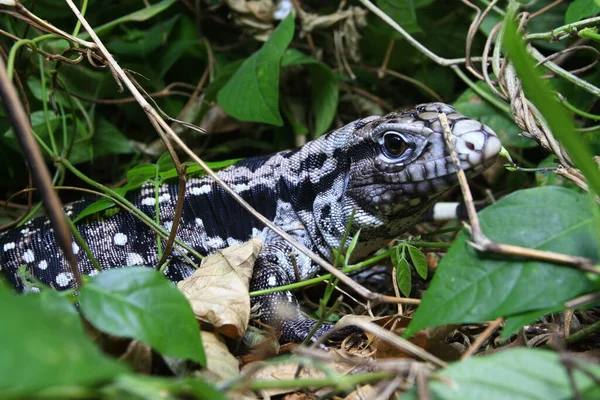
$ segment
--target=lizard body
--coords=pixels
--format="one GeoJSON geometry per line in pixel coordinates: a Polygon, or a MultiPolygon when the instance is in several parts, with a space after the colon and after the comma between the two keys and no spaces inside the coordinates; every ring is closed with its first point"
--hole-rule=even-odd
{"type": "MultiPolygon", "coordinates": [[[[351,235],[361,229],[360,239],[354,253],[354,257],[362,257],[374,251],[415,224],[441,194],[456,184],[455,172],[437,118],[438,110],[448,114],[462,168],[472,177],[496,161],[501,144],[492,130],[479,122],[465,117],[444,103],[431,103],[382,116],[372,116],[355,121],[310,142],[298,149],[284,151],[265,157],[246,159],[218,173],[220,177],[257,210],[300,242],[329,260],[333,249],[339,248],[350,215],[354,213],[351,235]]],[[[258,291],[313,277],[319,269],[306,255],[296,254],[294,268],[291,255],[293,248],[277,235],[254,219],[218,185],[209,178],[189,178],[186,185],[184,206],[177,237],[202,254],[210,254],[221,248],[259,236],[265,244],[256,263],[250,289],[258,291]]],[[[30,221],[22,227],[0,233],[0,268],[8,281],[20,292],[28,288],[16,272],[24,263],[33,276],[58,290],[74,287],[73,276],[57,245],[47,219],[42,217],[30,221]]],[[[85,219],[77,223],[77,228],[103,269],[135,265],[154,266],[158,261],[157,234],[128,212],[122,211],[110,217],[85,219]]],[[[285,291],[254,298],[252,302],[259,303],[262,321],[279,327],[285,340],[299,341],[305,338],[316,322],[301,313],[293,293],[285,291]]],[[[177,184],[162,184],[156,194],[154,183],[148,183],[128,196],[135,206],[154,219],[157,207],[161,224],[168,230],[172,227],[177,197],[177,184]]],[[[175,283],[191,274],[194,268],[182,259],[178,247],[172,254],[164,274],[175,283]]],[[[73,242],[81,273],[91,275],[98,273],[82,250],[73,242]]],[[[84,208],[86,202],[65,207],[72,219],[84,208]]],[[[317,336],[329,329],[331,325],[323,325],[317,336]]]]}

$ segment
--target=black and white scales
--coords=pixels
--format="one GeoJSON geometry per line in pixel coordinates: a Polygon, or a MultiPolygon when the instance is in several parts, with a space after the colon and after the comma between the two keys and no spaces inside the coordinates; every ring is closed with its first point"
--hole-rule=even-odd
{"type": "MultiPolygon", "coordinates": [[[[338,249],[350,215],[355,212],[351,234],[361,229],[360,241],[354,253],[356,257],[366,256],[414,225],[446,190],[456,185],[455,169],[446,147],[437,112],[447,113],[461,166],[470,177],[494,163],[501,148],[500,141],[489,127],[456,112],[451,106],[441,103],[430,103],[382,116],[371,116],[350,123],[296,149],[276,153],[270,156],[244,160],[218,173],[221,178],[257,210],[300,242],[329,260],[333,249],[338,249]]],[[[221,248],[246,241],[252,237],[260,237],[265,244],[256,263],[250,290],[266,289],[295,282],[297,278],[290,254],[296,251],[276,234],[263,226],[209,178],[192,178],[187,181],[184,206],[177,237],[205,256],[221,248]]],[[[74,278],[58,247],[47,219],[42,217],[29,221],[23,227],[0,232],[0,269],[9,283],[19,291],[29,290],[16,272],[22,264],[37,279],[59,290],[74,287],[74,278]]],[[[123,210],[110,217],[83,219],[76,226],[103,269],[137,265],[154,266],[158,261],[157,234],[130,213],[123,210]]],[[[304,339],[316,322],[301,313],[294,293],[284,291],[254,298],[253,303],[259,305],[261,321],[280,328],[284,340],[299,341],[304,339]]],[[[153,183],[148,183],[129,196],[129,201],[154,220],[157,201],[161,225],[169,231],[174,217],[178,189],[177,183],[161,185],[157,194],[153,183]]],[[[187,264],[174,250],[164,274],[175,283],[192,274],[194,266],[187,264]]],[[[301,280],[313,277],[320,269],[307,256],[295,253],[296,268],[301,280]]],[[[95,275],[97,271],[83,251],[73,241],[73,247],[82,274],[95,275]]],[[[67,214],[73,219],[85,206],[86,201],[66,207],[67,214]]],[[[332,327],[327,324],[320,328],[318,336],[332,327]]]]}

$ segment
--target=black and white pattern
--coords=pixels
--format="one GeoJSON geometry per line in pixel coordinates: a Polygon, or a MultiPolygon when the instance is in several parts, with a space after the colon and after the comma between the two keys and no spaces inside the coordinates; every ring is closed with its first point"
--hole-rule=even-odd
{"type": "MultiPolygon", "coordinates": [[[[372,116],[350,123],[315,140],[298,149],[280,152],[267,157],[244,160],[220,172],[219,176],[256,209],[303,244],[330,260],[333,249],[338,248],[349,217],[354,212],[353,233],[361,229],[360,241],[355,251],[356,258],[367,255],[417,222],[443,192],[456,185],[455,170],[447,150],[437,117],[439,111],[447,113],[456,142],[456,149],[463,169],[470,175],[478,173],[494,162],[501,148],[498,138],[487,126],[460,114],[444,103],[430,103],[407,110],[394,112],[382,117],[372,116]]],[[[245,241],[254,236],[261,237],[265,244],[255,267],[251,290],[265,289],[295,282],[297,278],[291,259],[293,248],[271,231],[261,225],[209,178],[192,178],[187,181],[184,206],[177,237],[202,254],[210,254],[221,248],[245,241]]],[[[39,289],[24,284],[16,272],[22,264],[37,279],[58,290],[74,287],[73,276],[57,245],[47,218],[37,218],[18,229],[11,229],[0,234],[0,268],[8,281],[19,291],[39,289]]],[[[157,235],[131,214],[122,210],[111,216],[92,216],[78,223],[78,229],[103,269],[137,265],[154,266],[158,261],[157,235]]],[[[315,323],[300,313],[297,301],[290,291],[255,298],[263,322],[278,326],[287,340],[299,341],[304,339],[315,323]]],[[[155,220],[158,208],[160,222],[168,231],[172,226],[178,189],[176,183],[162,185],[156,193],[154,184],[150,182],[128,197],[139,209],[155,220]]],[[[176,248],[164,273],[174,283],[192,274],[194,266],[187,264],[179,252],[184,250],[176,248]]],[[[295,262],[300,280],[311,278],[319,268],[304,255],[295,254],[295,262]]],[[[87,256],[74,241],[73,249],[78,258],[81,273],[91,275],[97,273],[87,256]]],[[[66,208],[70,217],[76,216],[89,202],[81,202],[66,208]]],[[[331,327],[325,325],[319,335],[331,327]]]]}

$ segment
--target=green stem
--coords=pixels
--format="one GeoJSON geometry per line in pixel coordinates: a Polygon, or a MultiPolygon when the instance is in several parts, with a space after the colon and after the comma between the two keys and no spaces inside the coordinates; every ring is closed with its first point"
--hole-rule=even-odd
{"type": "Polygon", "coordinates": [[[37,45],[33,40],[27,39],[23,39],[14,43],[10,50],[7,62],[7,74],[10,81],[14,80],[13,79],[14,66],[18,50],[23,46],[28,45],[32,46],[34,50],[37,50],[37,45]]]}
{"type": "MultiPolygon", "coordinates": [[[[76,25],[72,34],[73,37],[77,37],[81,28],[81,22],[78,18],[76,25]]],[[[82,5],[81,3],[80,11],[81,15],[85,17],[86,9],[87,11],[88,0],[83,0],[82,5]]]]}
{"type": "Polygon", "coordinates": [[[565,338],[565,342],[569,345],[579,341],[599,331],[600,331],[600,321],[598,321],[580,330],[565,338]]]}
{"type": "MultiPolygon", "coordinates": [[[[274,288],[267,289],[250,292],[250,297],[254,297],[288,290],[293,290],[307,286],[313,285],[331,279],[333,275],[329,274],[324,275],[291,284],[281,286],[274,288]]],[[[362,262],[341,269],[342,273],[349,273],[358,270],[387,258],[391,255],[392,250],[387,250],[387,251],[362,262]]]]}
{"type": "Polygon", "coordinates": [[[75,225],[71,219],[67,217],[67,222],[75,239],[79,245],[83,250],[97,271],[100,272],[102,271],[102,268],[96,259],[93,255],[87,244],[77,229],[75,225]]]}
{"type": "Polygon", "coordinates": [[[541,33],[532,33],[525,35],[524,40],[527,42],[534,40],[546,40],[550,41],[561,40],[565,39],[569,37],[573,34],[578,32],[578,30],[583,30],[584,28],[596,26],[600,21],[600,15],[595,17],[586,19],[576,22],[569,24],[564,25],[550,31],[541,33]]]}
{"type": "Polygon", "coordinates": [[[39,62],[40,78],[40,86],[42,102],[44,117],[45,124],[48,136],[49,137],[52,151],[52,155],[58,155],[58,150],[52,127],[50,123],[50,117],[48,107],[48,102],[46,96],[46,79],[44,71],[43,61],[43,57],[40,55],[38,55],[39,62]]]}
{"type": "Polygon", "coordinates": [[[378,371],[380,372],[364,373],[365,374],[337,376],[325,378],[299,379],[277,380],[248,380],[240,383],[232,387],[232,389],[245,388],[256,391],[257,390],[276,388],[286,389],[295,388],[324,387],[334,387],[340,390],[351,390],[357,385],[363,384],[369,382],[379,381],[393,376],[393,373],[388,371],[378,371]]]}
{"type": "Polygon", "coordinates": [[[475,92],[481,97],[502,111],[508,115],[511,115],[510,106],[484,90],[481,88],[474,82],[456,65],[452,65],[451,67],[458,76],[475,92]]]}
{"type": "MultiPolygon", "coordinates": [[[[170,235],[162,226],[155,223],[155,221],[141,211],[132,203],[124,197],[115,191],[105,186],[100,184],[89,178],[78,170],[66,159],[60,157],[57,161],[63,165],[76,176],[86,183],[102,192],[106,193],[128,207],[132,213],[149,225],[159,234],[166,238],[170,235]]],[[[198,259],[202,259],[204,257],[188,245],[178,239],[174,239],[177,245],[186,250],[192,255],[198,259]]],[[[192,261],[188,257],[188,261],[192,261]]]]}
{"type": "Polygon", "coordinates": [[[579,109],[567,101],[567,100],[564,96],[560,95],[559,100],[566,108],[572,112],[585,118],[591,119],[593,120],[600,121],[600,115],[599,115],[588,113],[579,109]]]}
{"type": "Polygon", "coordinates": [[[587,28],[582,30],[577,34],[582,38],[589,39],[593,40],[597,42],[600,42],[600,36],[597,31],[597,28],[587,28]]]}

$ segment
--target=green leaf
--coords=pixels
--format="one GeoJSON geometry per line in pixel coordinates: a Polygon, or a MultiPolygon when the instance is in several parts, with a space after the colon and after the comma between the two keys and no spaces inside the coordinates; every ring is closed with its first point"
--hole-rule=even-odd
{"type": "Polygon", "coordinates": [[[215,101],[219,92],[231,79],[234,74],[241,66],[245,60],[237,60],[226,65],[222,68],[217,75],[204,92],[204,101],[201,107],[197,120],[200,121],[203,119],[209,108],[209,104],[215,101]]]}
{"type": "Polygon", "coordinates": [[[95,129],[95,134],[91,137],[83,137],[81,130],[79,130],[74,144],[68,158],[71,163],[76,164],[92,161],[96,158],[112,154],[128,154],[134,151],[127,137],[118,129],[104,118],[96,118],[95,129]]]}
{"type": "MultiPolygon", "coordinates": [[[[103,197],[93,202],[85,207],[73,220],[74,224],[79,221],[86,217],[100,212],[111,208],[115,206],[115,203],[111,199],[103,197]]],[[[124,194],[124,191],[117,189],[118,192],[122,192],[119,194],[124,194]]]]}
{"type": "MultiPolygon", "coordinates": [[[[47,141],[49,134],[46,122],[46,115],[43,110],[31,112],[31,122],[32,130],[41,138],[46,141],[47,141]]],[[[52,132],[56,131],[56,130],[62,122],[62,117],[58,116],[51,112],[48,112],[48,124],[52,132]]],[[[15,149],[19,149],[12,127],[4,132],[4,138],[8,140],[4,141],[15,149]]],[[[71,118],[68,114],[67,118],[71,118]]]]}
{"type": "Polygon", "coordinates": [[[427,280],[428,268],[427,261],[424,254],[417,248],[411,245],[407,245],[408,252],[409,252],[412,263],[420,277],[427,280]]]}
{"type": "Polygon", "coordinates": [[[295,65],[306,65],[308,69],[309,73],[311,88],[311,98],[312,110],[314,117],[314,130],[313,135],[317,137],[326,132],[329,128],[336,114],[339,98],[339,81],[337,76],[327,65],[312,58],[294,49],[288,49],[284,54],[281,63],[282,67],[287,67],[295,65]]]}
{"type": "MultiPolygon", "coordinates": [[[[103,25],[94,28],[94,32],[98,35],[102,35],[109,32],[114,27],[126,22],[137,21],[146,21],[161,13],[175,3],[178,0],[164,0],[162,1],[129,14],[123,16],[103,25]]],[[[79,37],[86,40],[90,38],[89,34],[86,32],[82,32],[79,37]]]]}
{"type": "Polygon", "coordinates": [[[191,398],[199,400],[227,400],[224,394],[211,385],[197,378],[170,379],[157,376],[147,376],[139,374],[137,375],[128,375],[120,377],[113,385],[120,391],[113,395],[113,399],[126,398],[145,400],[161,400],[187,398],[191,398]]]}
{"type": "Polygon", "coordinates": [[[13,295],[6,291],[0,289],[0,313],[2,320],[0,327],[0,336],[2,340],[2,351],[0,351],[0,392],[2,398],[17,398],[32,397],[41,390],[52,388],[96,385],[113,379],[122,374],[127,373],[127,369],[106,357],[101,352],[86,335],[79,319],[72,305],[64,298],[50,291],[42,296],[33,294],[24,296],[13,295]]]}
{"type": "Polygon", "coordinates": [[[130,169],[127,173],[127,184],[125,187],[126,191],[134,190],[142,186],[146,182],[151,179],[155,178],[157,173],[157,165],[153,164],[141,164],[130,169]]]}
{"type": "MultiPolygon", "coordinates": [[[[376,5],[410,34],[422,32],[422,28],[418,25],[414,0],[378,0],[376,5]]],[[[393,35],[398,39],[402,37],[398,33],[394,31],[393,35]]]]}
{"type": "Polygon", "coordinates": [[[536,166],[541,170],[535,171],[535,177],[537,186],[548,186],[552,185],[557,186],[562,186],[566,188],[575,190],[583,193],[583,190],[577,186],[574,182],[556,173],[552,170],[544,171],[543,168],[556,168],[558,165],[556,161],[556,156],[552,154],[548,156],[536,166]]]}
{"type": "Polygon", "coordinates": [[[113,335],[137,339],[151,346],[164,355],[189,359],[205,365],[205,357],[197,323],[189,304],[183,295],[159,272],[147,267],[128,267],[108,270],[94,277],[82,288],[80,298],[81,309],[87,320],[99,330],[113,335]]]}
{"type": "Polygon", "coordinates": [[[110,50],[116,54],[126,55],[136,57],[146,57],[153,51],[159,48],[166,42],[169,35],[176,22],[179,18],[178,14],[164,22],[153,24],[151,28],[145,31],[134,29],[123,35],[120,35],[117,39],[110,41],[107,46],[110,50]]]}
{"type": "Polygon", "coordinates": [[[190,72],[196,70],[195,66],[190,63],[191,60],[181,58],[185,55],[190,55],[194,60],[192,61],[200,62],[195,59],[205,59],[206,55],[206,47],[204,42],[198,38],[197,26],[195,21],[187,15],[181,15],[179,23],[169,39],[168,45],[163,48],[156,63],[159,76],[163,79],[166,74],[173,66],[182,67],[191,67],[190,72]]]}
{"type": "MultiPolygon", "coordinates": [[[[156,165],[152,164],[142,164],[134,167],[127,172],[127,184],[120,188],[112,189],[122,196],[125,196],[127,192],[140,188],[144,183],[151,179],[156,177],[157,169],[156,165]]],[[[106,210],[115,206],[115,202],[109,198],[103,197],[89,204],[74,218],[73,222],[77,222],[86,217],[100,212],[106,210]]]]}
{"type": "MultiPolygon", "coordinates": [[[[561,306],[563,302],[593,289],[595,285],[581,272],[571,268],[538,261],[528,261],[481,254],[468,244],[469,236],[463,231],[442,261],[405,335],[411,335],[423,328],[451,323],[468,323],[493,320],[498,317],[505,317],[529,311],[561,306]]],[[[495,242],[592,258],[598,258],[598,246],[594,235],[595,218],[590,197],[560,187],[543,187],[515,192],[480,212],[480,220],[483,231],[489,239],[495,242]]]]}
{"type": "Polygon", "coordinates": [[[392,261],[396,270],[396,277],[399,288],[402,293],[407,297],[411,296],[410,295],[412,284],[411,268],[406,258],[406,245],[400,245],[396,247],[394,252],[392,252],[392,261]]]}
{"type": "MultiPolygon", "coordinates": [[[[471,358],[465,361],[455,363],[435,374],[436,379],[430,379],[431,399],[456,399],[467,400],[471,399],[504,400],[572,399],[576,397],[565,366],[561,362],[558,354],[550,351],[537,349],[518,348],[503,351],[487,356],[471,358]]],[[[582,372],[580,368],[600,380],[600,366],[578,360],[578,367],[571,370],[574,381],[582,399],[595,399],[600,397],[600,388],[591,377],[582,372]]],[[[414,390],[402,399],[415,399],[416,395],[414,390]]]]}
{"type": "Polygon", "coordinates": [[[556,96],[548,87],[547,83],[539,77],[540,71],[534,68],[534,61],[527,53],[523,41],[517,33],[517,25],[513,19],[514,15],[509,13],[505,19],[506,29],[503,45],[509,54],[517,72],[522,81],[523,88],[530,101],[536,106],[543,116],[552,132],[565,148],[576,165],[585,176],[591,191],[597,195],[600,195],[600,173],[596,164],[593,160],[593,155],[581,138],[574,129],[573,122],[566,111],[559,103],[556,96]]]}
{"type": "Polygon", "coordinates": [[[526,325],[538,320],[543,317],[543,316],[553,312],[559,312],[565,309],[561,306],[550,309],[535,310],[523,313],[512,316],[506,319],[504,326],[502,329],[501,336],[505,338],[509,337],[514,334],[515,334],[520,330],[526,325]]]}
{"type": "Polygon", "coordinates": [[[591,16],[600,12],[600,4],[593,0],[575,0],[570,3],[565,16],[565,24],[569,24],[583,19],[591,16]]]}
{"type": "MultiPolygon", "coordinates": [[[[520,136],[521,129],[516,125],[511,116],[506,114],[479,96],[474,90],[469,88],[463,92],[453,105],[459,112],[464,114],[485,124],[495,131],[505,147],[530,148],[538,146],[536,142],[530,139],[520,136]]],[[[477,87],[484,91],[493,95],[486,83],[481,81],[477,83],[477,87]]]]}
{"type": "Polygon", "coordinates": [[[352,239],[350,243],[346,252],[345,261],[345,265],[348,265],[349,263],[350,258],[358,242],[361,231],[361,229],[359,229],[352,239]]]}
{"type": "Polygon", "coordinates": [[[228,114],[239,120],[261,122],[282,126],[283,121],[279,112],[279,85],[280,63],[283,53],[293,38],[294,30],[294,22],[293,15],[291,14],[282,21],[262,47],[245,61],[219,93],[217,98],[219,103],[228,114]]]}

